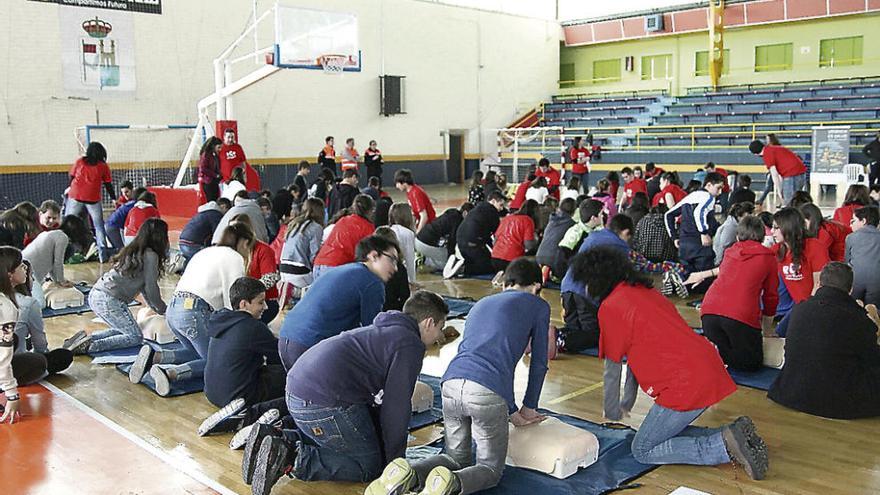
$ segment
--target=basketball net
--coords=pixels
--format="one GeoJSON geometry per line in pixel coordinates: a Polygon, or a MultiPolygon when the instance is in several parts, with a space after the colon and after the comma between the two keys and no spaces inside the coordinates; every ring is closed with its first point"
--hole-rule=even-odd
{"type": "Polygon", "coordinates": [[[336,75],[341,75],[344,71],[344,66],[347,59],[345,56],[339,55],[322,55],[319,60],[325,74],[336,75]]]}

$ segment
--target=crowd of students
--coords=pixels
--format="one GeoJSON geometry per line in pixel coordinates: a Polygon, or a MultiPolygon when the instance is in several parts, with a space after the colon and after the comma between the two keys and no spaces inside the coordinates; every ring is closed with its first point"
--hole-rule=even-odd
{"type": "Polygon", "coordinates": [[[359,189],[360,156],[349,139],[338,175],[332,136],[320,154],[318,179],[308,185],[311,165],[303,161],[293,184],[276,192],[254,190],[253,174],[232,131],[204,146],[199,176],[204,203],[179,235],[180,277],[168,302],[160,294],[159,281],[167,275],[170,255],[167,223],[161,219],[154,194],[125,182],[116,198],[103,147],[94,142],[73,167],[64,215],[55,201],[20,204],[0,215],[0,383],[7,399],[0,421],[15,420],[20,400],[17,387],[68,367],[73,355],[141,346],[128,375],[133,384],[150,375],[158,395],[169,395],[179,381],[203,379],[206,398],[219,409],[199,426],[198,435],[234,432],[229,447],[244,448],[242,476],[256,494],[267,494],[284,474],[300,479],[369,482],[365,493],[469,494],[498,484],[504,468],[509,422],[518,427],[544,420],[537,410],[548,362],[559,352],[576,353],[596,346],[605,364],[604,416],[616,421],[630,413],[640,386],[654,401],[632,444],[633,456],[642,463],[713,465],[734,462],[755,479],[763,478],[768,467],[767,448],[747,415],[714,429],[689,426],[701,413],[736,390],[726,368],[753,372],[763,366],[763,339],[786,337],[786,362],[768,397],[788,407],[831,418],[880,416],[880,352],[876,306],[880,297],[878,188],[853,184],[830,220],[803,190],[803,162],[771,136],[748,147],[761,155],[785,206],[774,212],[764,211],[745,175],[730,190],[727,171],[710,162],[699,171],[700,181],[687,185],[655,164],[623,169],[590,184],[589,150],[576,142],[569,155],[574,167],[568,181],[543,158],[518,186],[493,171],[474,173],[465,203],[437,214],[429,196],[406,168],[394,173],[394,185],[408,200],[395,204],[381,188],[381,153],[369,143],[366,188],[359,189]],[[469,313],[458,352],[441,378],[446,446],[443,455],[408,461],[405,451],[412,394],[426,348],[444,337],[447,302],[416,284],[419,263],[448,277],[492,275],[501,292],[480,300],[469,313]],[[46,279],[69,288],[63,262],[92,247],[108,268],[88,293],[88,305],[110,328],[97,332],[76,331],[60,349],[49,351],[39,311],[45,305],[39,288],[46,279]],[[165,319],[178,344],[161,348],[147,343],[128,305],[137,297],[165,319]],[[702,292],[702,336],[693,331],[666,295],[685,295],[702,292]],[[551,310],[540,291],[552,281],[560,283],[563,327],[550,326],[551,310]],[[513,395],[514,367],[530,351],[528,387],[520,404],[513,395]],[[100,205],[102,186],[117,205],[105,223],[100,205]],[[659,292],[649,274],[662,274],[659,292]]]}

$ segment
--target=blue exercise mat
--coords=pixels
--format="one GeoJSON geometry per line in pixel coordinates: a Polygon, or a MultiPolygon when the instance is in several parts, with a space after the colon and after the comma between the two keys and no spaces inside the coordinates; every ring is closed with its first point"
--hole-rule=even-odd
{"type": "Polygon", "coordinates": [[[110,350],[97,352],[89,352],[88,355],[93,358],[93,364],[116,364],[133,363],[137,356],[141,347],[140,345],[136,346],[110,350]]]}
{"type": "MultiPolygon", "coordinates": [[[[539,409],[540,413],[559,418],[563,422],[593,433],[599,440],[600,448],[597,462],[586,468],[580,469],[573,475],[565,479],[558,479],[543,473],[527,469],[507,466],[499,484],[494,488],[478,492],[487,495],[530,495],[543,494],[566,495],[597,495],[620,489],[635,488],[639,484],[629,485],[630,482],[658,466],[641,464],[635,460],[631,452],[631,443],[636,431],[628,427],[616,428],[602,425],[571,416],[559,414],[547,410],[539,409]]],[[[407,458],[421,458],[438,453],[443,449],[443,438],[429,445],[407,450],[407,458]]]]}
{"type": "Polygon", "coordinates": [[[440,384],[440,378],[421,374],[418,379],[431,387],[434,393],[434,399],[432,409],[419,413],[413,413],[409,425],[409,431],[411,431],[433,424],[443,421],[442,406],[442,398],[440,384]]]}
{"type": "MultiPolygon", "coordinates": [[[[88,305],[87,298],[88,294],[92,287],[88,285],[81,284],[73,286],[87,297],[84,304],[80,306],[57,309],[46,307],[42,309],[42,315],[43,319],[74,314],[81,314],[92,311],[88,305]]],[[[136,301],[132,301],[129,305],[130,307],[139,305],[140,303],[136,301]]]]}
{"type": "MultiPolygon", "coordinates": [[[[194,378],[173,382],[172,381],[170,393],[166,397],[174,397],[203,391],[204,387],[204,378],[194,378]]],[[[146,343],[158,350],[173,350],[182,348],[179,343],[161,344],[145,340],[146,343]]],[[[155,392],[156,388],[155,383],[148,372],[140,383],[155,392]]],[[[127,376],[132,366],[132,363],[116,364],[116,369],[127,376]]]]}
{"type": "MultiPolygon", "coordinates": [[[[484,274],[482,275],[465,275],[461,278],[466,278],[491,281],[494,278],[495,274],[484,274]]],[[[557,283],[552,281],[548,281],[547,284],[543,285],[544,288],[556,290],[560,290],[561,286],[557,283]]]]}
{"type": "Polygon", "coordinates": [[[747,372],[728,369],[728,372],[735,382],[739,385],[766,391],[769,389],[779,374],[781,370],[775,368],[763,367],[759,370],[754,372],[747,372]]]}
{"type": "Polygon", "coordinates": [[[449,296],[442,296],[449,308],[447,319],[461,318],[466,316],[476,303],[476,301],[465,298],[457,298],[449,296]]]}

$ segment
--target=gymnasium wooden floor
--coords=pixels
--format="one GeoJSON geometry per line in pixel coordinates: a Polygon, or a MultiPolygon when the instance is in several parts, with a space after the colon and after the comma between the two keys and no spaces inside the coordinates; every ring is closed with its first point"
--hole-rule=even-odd
{"type": "MultiPolygon", "coordinates": [[[[42,385],[26,387],[25,419],[19,424],[0,426],[0,494],[92,494],[251,493],[240,477],[241,452],[228,450],[229,435],[201,438],[195,434],[198,424],[216,409],[200,393],[168,399],[158,397],[143,386],[134,386],[111,366],[93,366],[87,357],[78,357],[70,369],[42,385]]],[[[766,481],[753,482],[741,471],[729,467],[662,466],[635,481],[641,485],[634,494],[667,494],[681,485],[715,494],[880,494],[880,419],[849,421],[827,420],[787,410],[766,399],[765,392],[742,387],[737,392],[703,414],[696,424],[714,426],[746,413],[753,418],[769,447],[770,467],[766,481]]],[[[541,399],[541,407],[602,422],[602,363],[594,357],[565,355],[550,364],[541,399]]],[[[445,281],[434,275],[419,274],[419,282],[426,289],[453,296],[479,298],[496,292],[487,282],[475,280],[445,281]]],[[[339,483],[307,483],[285,478],[275,487],[274,494],[362,494],[363,485],[339,483]]],[[[50,347],[61,345],[62,340],[81,328],[93,330],[103,326],[92,322],[93,313],[77,316],[59,317],[45,320],[50,347]]],[[[458,204],[467,195],[461,187],[428,187],[428,191],[442,207],[458,204]]],[[[454,351],[452,347],[430,349],[424,367],[433,374],[444,369],[454,351]]],[[[94,282],[101,269],[96,263],[66,267],[70,279],[94,282]]],[[[652,403],[643,393],[627,423],[637,427],[652,403]]],[[[561,310],[558,291],[545,290],[542,295],[552,306],[554,319],[558,324],[561,310]]],[[[525,390],[527,360],[518,369],[516,387],[518,398],[525,390]]],[[[697,311],[676,300],[684,317],[697,327],[699,322],[697,311]]],[[[431,426],[415,435],[422,441],[438,436],[441,430],[431,426]]],[[[163,280],[163,295],[170,297],[177,277],[163,280]]],[[[403,196],[393,189],[395,199],[403,196]]]]}

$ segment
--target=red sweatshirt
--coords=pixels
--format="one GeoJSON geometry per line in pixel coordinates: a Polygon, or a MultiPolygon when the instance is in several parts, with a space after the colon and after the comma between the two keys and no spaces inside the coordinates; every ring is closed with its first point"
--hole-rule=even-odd
{"type": "Polygon", "coordinates": [[[845,226],[849,227],[851,225],[851,221],[854,214],[855,210],[859,209],[863,207],[863,205],[856,203],[849,204],[845,204],[835,210],[833,215],[833,219],[838,222],[845,226]]]}
{"type": "Polygon", "coordinates": [[[516,191],[513,200],[512,199],[508,206],[510,210],[517,210],[522,207],[525,200],[526,193],[531,184],[528,180],[526,180],[519,184],[516,191]]]}
{"type": "Polygon", "coordinates": [[[601,303],[598,313],[600,332],[599,357],[621,362],[625,357],[641,388],[661,406],[677,411],[689,411],[714,405],[735,391],[736,386],[728,374],[717,351],[711,342],[696,333],[682,318],[673,304],[656,290],[620,282],[601,303]]]}
{"type": "Polygon", "coordinates": [[[763,314],[769,316],[775,315],[778,302],[778,286],[777,263],[774,253],[759,242],[748,240],[734,243],[725,252],[720,268],[719,276],[708,289],[700,309],[701,315],[718,315],[741,322],[760,331],[762,311],[759,302],[763,303],[763,314]]]}
{"type": "Polygon", "coordinates": [[[533,219],[527,215],[514,214],[503,217],[498,227],[495,232],[495,241],[491,253],[492,257],[500,260],[511,261],[525,254],[525,242],[535,240],[535,228],[533,219]]]}
{"type": "MultiPolygon", "coordinates": [[[[796,303],[804,301],[812,295],[813,283],[813,274],[821,271],[829,261],[827,248],[814,238],[806,238],[800,264],[795,266],[790,248],[787,250],[784,259],[777,263],[779,273],[792,299],[796,303]]],[[[779,251],[781,244],[775,244],[772,249],[775,255],[779,251]]]]}
{"type": "Polygon", "coordinates": [[[160,214],[158,209],[149,203],[138,201],[135,205],[129,212],[126,218],[124,230],[124,236],[128,237],[132,237],[136,236],[140,228],[147,219],[152,218],[160,218],[160,214]]]}
{"type": "MultiPolygon", "coordinates": [[[[278,264],[275,260],[275,255],[271,247],[266,243],[258,240],[254,246],[251,256],[250,264],[247,269],[247,275],[258,280],[264,275],[277,272],[278,270],[278,264]]],[[[266,291],[266,300],[277,300],[279,295],[277,288],[274,286],[266,291]]]]}
{"type": "Polygon", "coordinates": [[[839,223],[836,221],[826,221],[822,223],[818,232],[818,241],[827,248],[829,257],[831,261],[845,261],[845,257],[846,237],[852,233],[852,229],[847,224],[839,223]]]}
{"type": "Polygon", "coordinates": [[[109,168],[105,162],[100,162],[94,165],[87,164],[84,158],[79,158],[70,169],[69,174],[72,179],[68,193],[68,197],[75,200],[87,203],[95,203],[101,201],[101,188],[103,183],[111,183],[112,180],[109,168]]]}
{"type": "Polygon", "coordinates": [[[371,222],[356,214],[351,214],[337,221],[327,240],[322,245],[314,261],[314,265],[338,266],[355,261],[355,248],[360,240],[372,234],[376,228],[371,222]]]}

